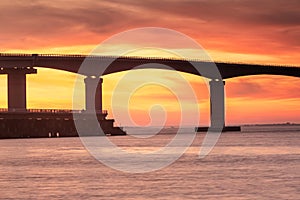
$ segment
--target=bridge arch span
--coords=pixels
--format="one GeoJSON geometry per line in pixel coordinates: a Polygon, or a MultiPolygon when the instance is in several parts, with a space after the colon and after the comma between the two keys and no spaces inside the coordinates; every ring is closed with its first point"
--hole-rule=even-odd
{"type": "Polygon", "coordinates": [[[211,79],[216,77],[211,77],[210,72],[206,69],[212,67],[216,65],[223,79],[229,79],[243,76],[262,75],[279,75],[290,76],[300,78],[300,67],[286,66],[279,66],[273,65],[273,66],[254,64],[221,63],[216,62],[216,63],[209,62],[195,61],[173,60],[165,59],[140,59],[136,58],[132,59],[126,58],[119,58],[112,62],[109,66],[105,66],[105,64],[111,60],[102,59],[104,64],[103,66],[97,63],[101,63],[101,59],[91,59],[91,62],[97,62],[96,66],[91,67],[90,73],[83,73],[79,70],[84,59],[80,58],[73,60],[67,60],[60,62],[45,61],[41,61],[37,63],[36,67],[48,68],[62,70],[83,75],[90,76],[94,75],[94,72],[98,72],[97,68],[106,67],[103,75],[106,75],[114,73],[138,69],[144,69],[148,68],[153,69],[160,69],[173,70],[181,72],[195,75],[200,76],[211,79]],[[199,74],[198,70],[193,67],[193,65],[203,67],[201,73],[203,74],[199,74]]]}
{"type": "MultiPolygon", "coordinates": [[[[242,76],[262,74],[283,75],[300,77],[300,66],[289,66],[267,65],[256,64],[234,63],[213,62],[192,60],[180,60],[164,58],[150,58],[128,57],[98,56],[74,55],[54,55],[32,54],[0,54],[0,66],[1,68],[0,73],[5,73],[5,70],[16,67],[28,68],[29,67],[38,67],[49,68],[67,71],[75,73],[80,73],[80,67],[86,59],[91,65],[91,71],[97,71],[97,68],[106,67],[103,75],[129,70],[138,66],[145,64],[155,63],[171,67],[177,71],[198,75],[200,75],[198,71],[192,66],[195,65],[203,67],[203,71],[201,75],[207,78],[216,78],[214,77],[210,77],[209,73],[206,73],[206,69],[216,65],[223,79],[227,79],[242,76]],[[105,66],[109,64],[109,67],[105,66]]],[[[84,75],[95,75],[91,73],[89,74],[81,74],[84,75]]],[[[154,68],[158,65],[153,65],[150,67],[154,68]]]]}

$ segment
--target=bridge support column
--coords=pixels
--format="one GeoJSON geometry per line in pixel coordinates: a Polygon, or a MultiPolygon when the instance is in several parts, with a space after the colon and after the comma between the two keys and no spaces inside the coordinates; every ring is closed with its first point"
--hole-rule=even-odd
{"type": "Polygon", "coordinates": [[[37,73],[37,70],[33,68],[14,68],[10,69],[2,70],[2,74],[3,73],[7,74],[8,98],[8,110],[11,112],[17,111],[21,112],[25,112],[26,110],[26,106],[27,102],[26,97],[26,74],[33,74],[37,73]]]}
{"type": "Polygon", "coordinates": [[[102,87],[103,79],[101,78],[89,76],[84,79],[85,85],[85,99],[86,111],[91,112],[95,109],[97,113],[98,112],[102,112],[102,87]]]}
{"type": "Polygon", "coordinates": [[[225,102],[224,89],[225,81],[224,81],[216,79],[214,80],[212,80],[209,82],[210,86],[210,118],[211,122],[210,123],[210,127],[214,130],[218,131],[222,131],[223,127],[225,127],[225,102]]]}

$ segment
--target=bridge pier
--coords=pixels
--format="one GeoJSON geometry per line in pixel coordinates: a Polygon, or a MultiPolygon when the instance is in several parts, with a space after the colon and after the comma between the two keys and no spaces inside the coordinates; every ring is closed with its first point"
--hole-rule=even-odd
{"type": "Polygon", "coordinates": [[[96,112],[102,112],[102,87],[103,79],[99,77],[98,77],[89,76],[84,79],[85,85],[85,107],[87,112],[92,112],[95,108],[96,112]]]}
{"type": "Polygon", "coordinates": [[[216,79],[214,79],[209,82],[210,88],[210,127],[214,130],[218,131],[222,131],[223,127],[225,127],[225,100],[224,89],[225,81],[220,80],[216,79]]]}
{"type": "Polygon", "coordinates": [[[22,67],[20,68],[16,67],[14,68],[8,68],[1,70],[1,74],[7,74],[7,78],[8,96],[8,111],[13,112],[18,111],[23,112],[27,110],[26,106],[27,102],[26,97],[26,75],[29,74],[36,74],[37,70],[31,67],[26,68],[22,67]]]}

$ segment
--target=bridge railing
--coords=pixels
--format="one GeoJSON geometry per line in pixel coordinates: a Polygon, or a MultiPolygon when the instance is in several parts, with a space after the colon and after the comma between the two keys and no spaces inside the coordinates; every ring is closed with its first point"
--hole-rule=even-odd
{"type": "Polygon", "coordinates": [[[76,110],[62,109],[27,109],[27,112],[36,113],[69,113],[76,112],[80,112],[80,110],[76,110]]]}
{"type": "MultiPolygon", "coordinates": [[[[63,109],[27,109],[26,111],[22,110],[16,109],[0,108],[0,113],[11,112],[31,113],[82,113],[86,112],[85,110],[81,110],[63,109]]],[[[107,110],[103,110],[101,111],[97,110],[96,113],[98,114],[102,114],[107,115],[108,113],[108,111],[107,110]]]]}
{"type": "Polygon", "coordinates": [[[6,108],[0,108],[0,112],[8,112],[8,109],[6,108]]]}
{"type": "Polygon", "coordinates": [[[19,57],[32,57],[33,55],[33,54],[19,53],[0,53],[0,56],[7,57],[12,57],[10,56],[19,57]]]}
{"type": "Polygon", "coordinates": [[[38,57],[59,57],[68,59],[71,58],[85,58],[85,57],[101,59],[120,59],[131,60],[129,59],[138,60],[138,59],[145,60],[161,60],[165,62],[187,61],[192,62],[213,62],[217,64],[222,64],[243,65],[254,65],[258,67],[260,66],[271,67],[300,67],[296,64],[270,64],[248,63],[241,61],[236,61],[234,62],[226,60],[221,61],[219,60],[207,60],[207,58],[186,58],[168,57],[170,58],[164,57],[153,57],[131,56],[124,56],[102,55],[95,55],[73,54],[38,54],[16,53],[1,53],[0,51],[0,57],[33,57],[31,58],[35,59],[38,57]]]}

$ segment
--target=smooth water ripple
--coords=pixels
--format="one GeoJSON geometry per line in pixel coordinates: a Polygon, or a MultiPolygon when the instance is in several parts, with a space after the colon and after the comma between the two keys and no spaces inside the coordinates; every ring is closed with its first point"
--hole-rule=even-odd
{"type": "MultiPolygon", "coordinates": [[[[131,174],[113,170],[94,159],[85,149],[78,138],[21,139],[11,140],[0,140],[0,199],[299,199],[300,195],[300,132],[266,132],[262,133],[253,132],[249,133],[226,133],[222,135],[214,150],[204,159],[199,159],[198,154],[204,135],[198,134],[193,144],[181,158],[168,167],[158,171],[142,174],[131,174]]],[[[145,139],[128,136],[110,137],[111,141],[126,150],[146,152],[159,149],[174,136],[167,134],[145,139]]]]}

